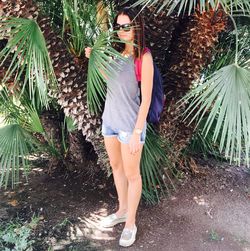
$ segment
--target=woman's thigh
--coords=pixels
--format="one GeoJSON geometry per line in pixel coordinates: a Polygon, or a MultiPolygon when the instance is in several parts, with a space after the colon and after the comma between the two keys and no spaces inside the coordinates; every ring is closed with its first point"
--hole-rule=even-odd
{"type": "Polygon", "coordinates": [[[121,153],[123,162],[123,166],[125,173],[128,178],[130,177],[132,178],[138,176],[140,173],[140,162],[143,146],[143,144],[140,144],[140,148],[138,152],[134,154],[131,154],[130,151],[129,146],[130,145],[121,143],[121,153]]]}
{"type": "Polygon", "coordinates": [[[117,138],[118,137],[104,137],[104,141],[106,150],[107,151],[110,162],[112,168],[115,168],[121,165],[122,163],[121,148],[121,144],[117,138]]]}

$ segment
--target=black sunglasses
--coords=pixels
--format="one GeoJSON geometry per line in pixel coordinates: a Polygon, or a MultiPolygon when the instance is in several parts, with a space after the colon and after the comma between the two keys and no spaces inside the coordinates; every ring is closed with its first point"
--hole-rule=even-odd
{"type": "Polygon", "coordinates": [[[114,26],[114,30],[117,31],[122,30],[126,32],[129,32],[133,26],[133,24],[131,23],[127,24],[125,24],[119,25],[121,24],[117,24],[114,26]]]}

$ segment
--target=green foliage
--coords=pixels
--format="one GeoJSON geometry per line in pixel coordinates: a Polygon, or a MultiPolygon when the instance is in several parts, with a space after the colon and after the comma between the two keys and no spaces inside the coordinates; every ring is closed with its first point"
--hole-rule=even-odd
{"type": "Polygon", "coordinates": [[[101,106],[106,96],[106,85],[104,85],[106,78],[109,78],[118,74],[121,68],[122,62],[126,61],[126,58],[122,57],[121,54],[116,51],[110,44],[116,40],[111,38],[113,33],[107,32],[102,32],[96,41],[92,49],[91,54],[89,60],[88,68],[87,85],[87,94],[88,104],[90,112],[97,113],[101,110],[101,106]],[[111,59],[115,58],[119,59],[119,62],[111,59]],[[111,65],[111,60],[113,61],[111,65]]]}
{"type": "Polygon", "coordinates": [[[143,149],[141,161],[141,170],[143,186],[143,190],[142,195],[145,200],[149,203],[154,204],[160,201],[161,196],[163,196],[169,188],[169,183],[165,180],[167,179],[173,188],[175,188],[169,175],[171,172],[174,176],[174,168],[166,153],[171,151],[171,146],[163,138],[158,135],[149,124],[147,130],[147,135],[145,143],[143,149]]]}
{"type": "Polygon", "coordinates": [[[214,122],[206,137],[202,134],[202,127],[203,129],[206,122],[207,118],[208,117],[204,117],[195,131],[189,144],[186,149],[184,149],[184,155],[197,154],[201,155],[205,158],[209,158],[211,156],[215,157],[218,161],[219,160],[223,158],[219,150],[219,143],[217,142],[213,142],[213,135],[215,126],[217,121],[214,121],[214,122]]]}
{"type": "Polygon", "coordinates": [[[66,126],[68,132],[72,132],[77,130],[77,127],[72,118],[68,117],[65,117],[64,124],[64,126],[66,126]]]}
{"type": "Polygon", "coordinates": [[[4,119],[5,127],[0,128],[0,140],[1,144],[0,149],[1,163],[0,180],[0,187],[8,185],[10,173],[12,175],[12,188],[19,180],[19,171],[22,166],[26,178],[29,168],[27,156],[33,151],[46,151],[58,156],[60,155],[56,149],[52,138],[45,132],[39,117],[39,113],[44,107],[48,108],[49,104],[52,100],[48,95],[48,88],[51,92],[55,91],[56,85],[56,80],[43,35],[35,20],[9,17],[1,20],[0,27],[0,34],[1,38],[8,38],[7,44],[0,53],[1,65],[3,65],[7,59],[11,59],[8,69],[3,79],[1,79],[0,100],[0,112],[4,119]],[[34,134],[40,134],[43,138],[47,140],[47,145],[41,145],[34,136],[34,134]],[[12,91],[7,86],[14,74],[14,87],[12,91]]]}
{"type": "Polygon", "coordinates": [[[104,84],[106,80],[106,76],[110,77],[112,75],[116,73],[115,66],[119,67],[119,64],[110,65],[110,60],[113,56],[122,59],[120,54],[112,48],[111,44],[115,41],[112,37],[114,33],[110,32],[108,29],[113,12],[112,6],[112,2],[105,1],[101,4],[98,4],[99,1],[95,0],[81,1],[75,1],[63,0],[64,23],[63,28],[63,33],[66,33],[65,39],[66,39],[70,52],[78,57],[83,56],[85,47],[92,46],[92,52],[89,60],[87,82],[87,101],[90,112],[96,114],[101,111],[101,107],[106,95],[106,85],[104,84]],[[106,14],[98,17],[98,13],[104,8],[106,14]]]}
{"type": "Polygon", "coordinates": [[[232,64],[224,67],[207,78],[205,79],[204,83],[193,90],[184,97],[185,102],[191,101],[184,114],[186,118],[192,115],[191,124],[198,116],[199,118],[197,126],[208,111],[209,113],[207,120],[202,131],[205,132],[204,136],[206,136],[215,120],[217,121],[213,136],[213,141],[215,142],[219,139],[220,143],[219,148],[222,153],[224,149],[226,158],[230,159],[230,162],[235,161],[240,165],[242,156],[245,158],[245,163],[249,166],[249,158],[250,136],[249,132],[250,122],[250,71],[235,64],[232,64]]]}
{"type": "Polygon", "coordinates": [[[27,96],[23,95],[21,99],[17,100],[14,94],[12,97],[6,88],[2,88],[0,92],[0,112],[4,119],[5,126],[0,127],[0,189],[4,183],[6,188],[8,184],[10,175],[11,173],[12,188],[19,180],[19,172],[21,167],[23,168],[26,178],[29,171],[29,166],[27,157],[34,151],[44,151],[56,156],[61,157],[54,145],[53,139],[49,138],[43,127],[37,111],[30,103],[30,100],[25,98],[27,96]],[[34,133],[42,135],[47,141],[47,144],[43,145],[34,137],[34,133]]]}
{"type": "MultiPolygon", "coordinates": [[[[206,11],[208,9],[208,1],[200,0],[201,1],[185,0],[165,0],[161,1],[155,0],[136,0],[132,5],[132,7],[135,7],[141,5],[143,9],[147,6],[149,7],[153,6],[157,8],[157,12],[166,11],[167,9],[167,15],[171,15],[174,11],[178,9],[178,16],[182,13],[188,13],[189,16],[195,9],[199,9],[200,12],[206,11]],[[199,4],[198,6],[196,5],[199,4]]],[[[223,8],[227,13],[238,12],[246,13],[246,12],[250,13],[250,4],[249,0],[211,0],[213,1],[209,1],[210,6],[214,9],[216,10],[220,6],[224,7],[223,8]]],[[[125,0],[125,3],[129,1],[130,0],[125,0]]]]}
{"type": "Polygon", "coordinates": [[[55,153],[52,140],[49,139],[41,123],[37,110],[31,105],[27,95],[23,95],[21,99],[17,100],[15,94],[11,95],[5,87],[0,90],[0,112],[4,119],[5,126],[0,127],[0,189],[5,183],[5,187],[8,185],[9,177],[11,173],[12,188],[19,180],[19,171],[22,166],[26,177],[29,169],[27,157],[32,151],[45,151],[55,153]],[[41,145],[34,136],[34,133],[42,134],[44,138],[47,138],[48,146],[41,145]]]}
{"type": "Polygon", "coordinates": [[[26,130],[22,128],[17,124],[11,124],[0,128],[0,187],[2,187],[4,182],[6,188],[9,180],[10,171],[12,175],[12,188],[15,183],[19,181],[19,171],[21,164],[26,175],[29,170],[29,166],[26,157],[30,152],[30,149],[34,151],[35,145],[34,140],[31,134],[29,134],[26,130]]]}
{"type": "Polygon", "coordinates": [[[63,25],[63,7],[62,0],[44,1],[46,0],[34,0],[39,7],[39,9],[44,16],[49,16],[54,29],[56,29],[56,30],[62,27],[63,25]]]}
{"type": "Polygon", "coordinates": [[[209,240],[214,241],[220,241],[221,239],[217,232],[213,229],[209,232],[209,240]]]}
{"type": "MultiPolygon", "coordinates": [[[[195,153],[202,154],[205,158],[212,154],[215,158],[220,159],[224,157],[219,150],[219,138],[215,143],[213,140],[213,136],[215,127],[217,123],[216,117],[214,120],[209,131],[207,133],[206,137],[202,134],[202,130],[206,123],[207,117],[205,114],[193,135],[192,139],[189,145],[185,150],[186,154],[195,153]]],[[[232,32],[222,34],[220,41],[216,46],[214,55],[213,60],[208,67],[203,69],[202,74],[203,78],[209,76],[223,67],[230,64],[233,64],[235,60],[236,49],[235,36],[235,31],[230,31],[232,32]]],[[[248,60],[246,60],[250,58],[250,30],[249,26],[243,25],[238,27],[239,40],[238,61],[240,66],[245,67],[250,66],[248,60]]],[[[197,85],[201,85],[204,83],[202,81],[197,85]]]]}
{"type": "Polygon", "coordinates": [[[112,1],[103,1],[101,5],[99,0],[91,0],[83,1],[77,0],[73,1],[67,0],[62,0],[63,6],[63,25],[62,29],[64,34],[68,35],[66,39],[70,52],[79,57],[84,53],[84,48],[93,44],[102,31],[107,30],[109,25],[109,16],[112,16],[113,12],[112,5],[112,1]],[[103,13],[104,9],[105,14],[101,16],[97,13],[103,13]]]}
{"type": "Polygon", "coordinates": [[[31,238],[32,231],[36,226],[38,222],[39,218],[33,217],[30,223],[23,224],[17,221],[13,221],[3,224],[0,225],[0,249],[3,251],[29,251],[33,250],[31,245],[35,242],[31,238]]]}
{"type": "MultiPolygon", "coordinates": [[[[208,67],[203,69],[202,76],[208,76],[212,74],[212,73],[227,65],[233,64],[235,62],[236,48],[236,42],[235,37],[236,31],[234,30],[232,31],[223,33],[218,44],[217,45],[214,52],[213,60],[208,67]]],[[[250,26],[246,25],[239,25],[237,30],[238,34],[238,49],[237,60],[239,65],[246,68],[250,68],[250,26]]]]}
{"type": "Polygon", "coordinates": [[[84,52],[84,48],[88,45],[93,43],[93,41],[100,32],[100,27],[97,23],[97,12],[96,1],[91,0],[85,1],[76,1],[62,0],[63,6],[64,19],[63,26],[63,32],[69,30],[69,37],[68,42],[70,51],[74,54],[79,57],[84,52]]]}
{"type": "Polygon", "coordinates": [[[16,74],[14,82],[15,85],[22,83],[22,91],[18,94],[23,95],[27,82],[28,84],[28,91],[33,104],[34,106],[38,100],[42,106],[48,107],[48,85],[51,90],[55,87],[57,82],[54,73],[53,69],[46,46],[45,40],[39,27],[35,20],[11,17],[0,21],[0,31],[1,37],[8,37],[8,43],[0,53],[1,67],[12,52],[14,54],[11,63],[5,76],[1,81],[4,86],[12,75],[16,74]]]}

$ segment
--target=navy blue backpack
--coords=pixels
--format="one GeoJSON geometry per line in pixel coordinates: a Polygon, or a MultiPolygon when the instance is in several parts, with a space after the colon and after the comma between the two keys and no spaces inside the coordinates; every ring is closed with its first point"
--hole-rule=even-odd
{"type": "MultiPolygon", "coordinates": [[[[160,72],[156,64],[154,63],[153,62],[154,67],[153,84],[152,94],[150,108],[149,106],[149,111],[147,117],[147,122],[155,124],[155,123],[159,123],[161,113],[162,113],[165,101],[165,98],[163,90],[163,80],[160,72]]],[[[135,70],[138,83],[140,90],[140,99],[141,97],[141,81],[140,83],[141,77],[141,70],[142,60],[135,60],[135,70]]],[[[144,53],[151,50],[147,49],[146,47],[144,53]]]]}

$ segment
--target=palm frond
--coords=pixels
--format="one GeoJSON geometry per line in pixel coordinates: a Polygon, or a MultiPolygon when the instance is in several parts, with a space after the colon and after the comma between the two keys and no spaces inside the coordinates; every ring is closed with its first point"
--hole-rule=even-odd
{"type": "Polygon", "coordinates": [[[187,155],[193,154],[197,154],[201,155],[206,158],[212,156],[218,160],[223,159],[223,157],[219,150],[219,144],[217,141],[213,143],[213,135],[215,126],[217,121],[215,119],[206,137],[202,134],[202,130],[207,120],[207,117],[204,117],[201,121],[199,125],[193,135],[189,145],[184,149],[184,154],[187,155]]]}
{"type": "MultiPolygon", "coordinates": [[[[208,67],[203,70],[203,74],[204,76],[208,76],[210,75],[224,66],[231,64],[233,64],[235,60],[236,48],[235,35],[235,31],[232,31],[228,33],[224,33],[220,40],[215,49],[214,59],[213,60],[208,67]]],[[[250,27],[245,25],[243,26],[242,26],[237,29],[238,35],[238,51],[237,60],[238,64],[244,68],[246,68],[250,69],[250,61],[249,63],[250,55],[250,27]]]]}
{"type": "Polygon", "coordinates": [[[0,189],[4,185],[6,189],[8,184],[10,173],[12,177],[12,188],[19,180],[19,175],[20,167],[22,167],[26,176],[29,170],[29,166],[26,157],[30,152],[35,149],[35,146],[33,138],[27,131],[23,129],[17,124],[13,124],[11,125],[7,125],[1,128],[0,129],[0,189]]]}
{"type": "Polygon", "coordinates": [[[104,83],[106,82],[106,78],[110,78],[119,73],[123,61],[124,63],[127,59],[121,56],[116,50],[110,45],[116,40],[112,38],[112,32],[102,32],[97,39],[92,49],[91,54],[89,60],[88,68],[87,85],[87,96],[88,104],[90,112],[97,113],[101,110],[102,103],[105,98],[106,94],[106,86],[104,83]],[[119,59],[119,63],[111,59],[115,58],[119,59]]]}
{"type": "Polygon", "coordinates": [[[63,28],[63,34],[65,30],[69,38],[67,39],[69,46],[70,51],[78,57],[82,55],[84,51],[84,48],[91,44],[92,45],[102,31],[107,30],[109,21],[108,14],[109,13],[107,3],[102,1],[94,0],[80,1],[76,0],[76,1],[63,0],[63,11],[64,15],[63,28]]]}
{"type": "Polygon", "coordinates": [[[34,0],[34,1],[39,7],[39,13],[40,13],[44,16],[49,16],[54,29],[58,30],[58,26],[61,27],[63,23],[63,8],[62,1],[60,0],[47,1],[41,0],[34,0]]]}
{"type": "MultiPolygon", "coordinates": [[[[249,13],[250,13],[250,2],[247,0],[219,0],[215,1],[213,0],[209,1],[199,0],[201,1],[185,0],[161,0],[163,1],[155,0],[136,0],[131,6],[131,7],[142,6],[142,9],[146,7],[152,7],[152,6],[156,7],[158,13],[162,11],[167,11],[167,15],[171,15],[175,10],[178,10],[177,15],[179,16],[182,12],[183,14],[188,13],[189,16],[195,9],[198,9],[201,13],[207,10],[210,5],[214,10],[217,10],[219,6],[222,6],[225,11],[230,14],[231,14],[236,11],[237,12],[241,11],[240,12],[244,14],[249,13]]],[[[126,3],[130,0],[126,0],[124,2],[126,3]]]]}
{"type": "Polygon", "coordinates": [[[146,141],[144,145],[142,154],[141,163],[141,170],[143,186],[143,190],[142,195],[145,200],[149,203],[153,204],[160,201],[161,196],[163,196],[169,189],[169,184],[174,188],[175,188],[170,176],[169,177],[169,173],[173,173],[171,174],[174,175],[173,170],[173,166],[165,153],[171,151],[170,147],[165,140],[158,135],[150,125],[148,124],[146,141]]]}
{"type": "Polygon", "coordinates": [[[63,33],[65,29],[65,25],[69,26],[68,27],[69,33],[69,45],[70,49],[75,55],[79,57],[83,52],[86,45],[91,43],[93,37],[98,34],[98,26],[95,30],[95,21],[94,21],[96,14],[96,6],[91,4],[82,2],[82,7],[80,1],[74,1],[62,0],[63,6],[64,19],[63,24],[63,33]]]}
{"type": "Polygon", "coordinates": [[[19,123],[18,121],[22,120],[23,118],[24,120],[26,119],[26,115],[22,108],[21,106],[20,108],[20,101],[14,96],[16,95],[10,95],[10,94],[6,87],[5,86],[0,89],[0,112],[3,116],[5,123],[8,124],[19,123]]]}
{"type": "Polygon", "coordinates": [[[68,132],[72,132],[77,130],[77,126],[74,122],[74,120],[70,117],[65,117],[64,122],[64,127],[66,126],[68,132]]]}
{"type": "Polygon", "coordinates": [[[24,110],[28,116],[28,119],[22,119],[22,123],[21,123],[23,128],[24,128],[28,131],[34,133],[39,133],[44,134],[44,132],[45,132],[40,119],[37,111],[33,106],[29,105],[24,107],[24,110]]]}
{"type": "Polygon", "coordinates": [[[25,98],[26,95],[24,94],[21,99],[17,99],[15,95],[10,95],[10,94],[6,87],[3,87],[0,91],[0,113],[3,115],[4,119],[7,124],[11,124],[15,123],[20,125],[20,126],[26,130],[31,133],[35,132],[39,133],[43,133],[44,131],[37,110],[35,109],[27,98],[25,98]]]}
{"type": "Polygon", "coordinates": [[[11,63],[5,76],[1,84],[5,84],[13,74],[16,74],[15,79],[15,84],[22,82],[23,86],[20,95],[22,95],[27,83],[30,97],[33,103],[34,103],[37,97],[42,106],[48,106],[48,86],[52,89],[56,87],[56,79],[46,46],[44,37],[38,25],[35,20],[11,17],[5,20],[1,19],[0,24],[0,34],[4,37],[8,37],[8,42],[4,49],[0,53],[1,66],[9,56],[13,55],[11,63]]]}
{"type": "MultiPolygon", "coordinates": [[[[215,72],[222,68],[235,62],[236,47],[238,47],[237,59],[237,63],[242,67],[246,69],[250,69],[250,63],[248,62],[250,57],[250,38],[249,33],[250,31],[248,25],[240,25],[237,29],[228,33],[222,34],[220,41],[215,48],[215,52],[213,60],[208,67],[203,70],[202,74],[203,78],[205,78],[211,75],[215,72]],[[238,42],[236,45],[235,34],[238,31],[238,42]]],[[[197,126],[197,129],[194,133],[192,140],[186,150],[188,152],[203,154],[203,156],[212,155],[218,159],[222,159],[222,155],[219,150],[219,141],[221,134],[217,137],[216,143],[213,139],[214,130],[217,123],[218,116],[215,117],[207,134],[205,138],[202,133],[202,129],[206,123],[207,119],[207,115],[204,115],[200,122],[197,126]]],[[[203,81],[200,81],[199,85],[203,85],[203,81]]]]}
{"type": "Polygon", "coordinates": [[[181,102],[186,102],[191,101],[184,113],[185,119],[186,119],[192,115],[191,123],[197,118],[199,118],[197,124],[198,125],[203,117],[209,112],[207,120],[202,131],[206,137],[213,123],[216,119],[216,126],[214,130],[213,139],[214,143],[218,139],[220,143],[219,150],[224,152],[226,158],[230,159],[230,163],[235,160],[239,166],[242,161],[242,156],[245,160],[246,165],[249,165],[250,132],[250,71],[241,67],[236,64],[232,64],[222,68],[206,78],[204,83],[195,88],[182,99],[181,102]]]}

